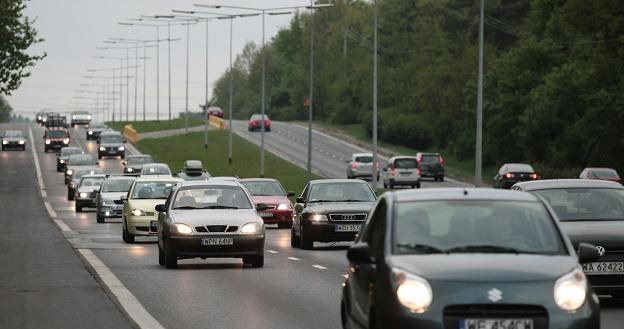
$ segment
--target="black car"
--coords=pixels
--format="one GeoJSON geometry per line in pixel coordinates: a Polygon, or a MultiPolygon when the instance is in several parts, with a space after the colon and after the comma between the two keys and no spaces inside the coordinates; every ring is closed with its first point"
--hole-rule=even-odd
{"type": "Polygon", "coordinates": [[[26,136],[23,135],[22,131],[18,130],[7,130],[2,137],[2,150],[11,149],[20,149],[25,152],[26,146],[26,136]]]}
{"type": "Polygon", "coordinates": [[[64,172],[69,158],[69,156],[76,154],[83,154],[84,152],[78,147],[65,147],[61,149],[61,150],[57,155],[57,172],[64,172]]]}
{"type": "Polygon", "coordinates": [[[98,165],[98,161],[88,154],[75,154],[69,156],[65,168],[64,176],[65,178],[65,184],[68,184],[71,179],[76,169],[87,166],[91,167],[95,167],[98,165]]]}
{"type": "Polygon", "coordinates": [[[421,178],[428,177],[434,178],[434,181],[444,181],[445,172],[444,167],[445,162],[443,157],[438,153],[428,153],[418,152],[416,157],[421,174],[421,178]]]}
{"type": "Polygon", "coordinates": [[[44,150],[46,153],[50,150],[58,150],[69,145],[70,141],[70,136],[68,132],[65,128],[50,128],[45,131],[43,138],[44,140],[44,150]]]}
{"type": "Polygon", "coordinates": [[[362,180],[328,179],[310,181],[306,186],[294,207],[293,222],[291,230],[291,246],[306,249],[312,249],[315,241],[326,242],[353,241],[357,233],[366,219],[371,206],[376,199],[376,195],[368,183],[362,180]]]}
{"type": "Polygon", "coordinates": [[[102,170],[98,167],[94,166],[83,166],[74,170],[70,179],[67,185],[67,200],[74,200],[78,186],[82,177],[86,175],[92,175],[103,174],[102,170]]]}
{"type": "Polygon", "coordinates": [[[594,261],[598,256],[594,245],[580,244],[577,255],[568,238],[562,234],[554,213],[540,198],[528,193],[482,189],[446,188],[445,189],[411,190],[385,193],[376,204],[355,243],[347,252],[349,271],[343,286],[341,309],[343,328],[382,328],[473,329],[512,328],[516,329],[577,328],[600,328],[599,299],[588,284],[579,262],[594,261]]]}
{"type": "Polygon", "coordinates": [[[525,182],[514,185],[511,189],[531,192],[540,196],[549,203],[559,219],[562,227],[572,241],[573,245],[577,246],[584,242],[596,245],[600,257],[596,262],[582,265],[584,270],[597,294],[624,297],[624,222],[624,186],[614,182],[594,180],[570,179],[563,180],[545,180],[533,182],[525,182]]]}
{"type": "Polygon", "coordinates": [[[531,165],[527,164],[515,163],[509,163],[501,166],[496,175],[493,179],[493,188],[510,189],[515,183],[523,181],[539,180],[541,176],[537,174],[531,165]]]}
{"type": "Polygon", "coordinates": [[[98,160],[106,156],[120,156],[123,160],[125,157],[125,148],[124,144],[126,142],[120,132],[113,131],[105,131],[107,132],[102,132],[97,140],[98,148],[98,160]]]}
{"type": "Polygon", "coordinates": [[[96,208],[96,199],[99,192],[100,187],[105,179],[107,175],[99,174],[95,174],[91,175],[86,175],[82,176],[82,177],[77,185],[75,195],[75,212],[82,212],[82,209],[86,207],[96,208]]]}
{"type": "Polygon", "coordinates": [[[127,175],[136,175],[136,176],[140,175],[143,165],[146,164],[154,163],[154,160],[151,155],[147,154],[141,154],[139,155],[129,155],[123,163],[124,166],[123,173],[127,175]]]}
{"type": "Polygon", "coordinates": [[[106,218],[113,218],[117,217],[121,219],[123,210],[123,203],[122,196],[126,196],[135,179],[134,177],[122,176],[111,176],[106,179],[101,186],[96,199],[96,218],[98,223],[104,223],[106,218]]]}
{"type": "Polygon", "coordinates": [[[86,140],[97,140],[101,133],[105,131],[109,130],[107,126],[106,125],[102,123],[96,122],[97,123],[90,124],[88,128],[86,130],[86,140]]]}

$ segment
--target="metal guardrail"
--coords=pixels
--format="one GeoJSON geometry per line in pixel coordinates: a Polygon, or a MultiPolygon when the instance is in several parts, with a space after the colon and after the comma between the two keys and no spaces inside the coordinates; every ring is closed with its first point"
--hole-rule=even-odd
{"type": "Polygon", "coordinates": [[[132,124],[129,124],[124,126],[123,134],[124,138],[134,144],[139,140],[139,134],[135,131],[137,130],[133,129],[132,124]]]}

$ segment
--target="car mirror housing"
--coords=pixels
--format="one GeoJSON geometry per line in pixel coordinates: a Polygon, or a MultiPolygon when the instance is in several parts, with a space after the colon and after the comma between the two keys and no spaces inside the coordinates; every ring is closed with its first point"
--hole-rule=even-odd
{"type": "Polygon", "coordinates": [[[127,201],[128,199],[129,198],[125,195],[124,195],[119,198],[123,201],[127,201]]]}
{"type": "Polygon", "coordinates": [[[264,211],[269,209],[268,205],[264,203],[260,203],[256,206],[256,210],[259,211],[264,211]]]}
{"type": "Polygon", "coordinates": [[[166,212],[166,208],[165,204],[159,204],[155,206],[155,210],[158,212],[166,212]]]}
{"type": "Polygon", "coordinates": [[[304,198],[300,197],[297,197],[296,200],[297,203],[305,203],[305,202],[304,198]]]}
{"type": "Polygon", "coordinates": [[[347,251],[347,257],[350,262],[356,264],[373,264],[373,258],[372,258],[369,245],[366,243],[361,242],[353,245],[347,251]]]}
{"type": "Polygon", "coordinates": [[[587,243],[580,243],[578,247],[577,254],[578,255],[579,263],[588,263],[597,261],[599,258],[599,254],[597,249],[594,245],[587,243]]]}
{"type": "Polygon", "coordinates": [[[287,197],[291,197],[295,195],[295,193],[291,191],[288,191],[287,193],[287,197]]]}
{"type": "Polygon", "coordinates": [[[303,208],[303,204],[299,203],[297,203],[296,205],[295,203],[294,209],[296,213],[300,213],[303,212],[304,206],[303,208]]]}

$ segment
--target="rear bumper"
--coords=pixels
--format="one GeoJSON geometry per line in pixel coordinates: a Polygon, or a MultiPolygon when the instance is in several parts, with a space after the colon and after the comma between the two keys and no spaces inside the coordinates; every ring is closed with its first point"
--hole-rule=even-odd
{"type": "Polygon", "coordinates": [[[72,125],[87,125],[91,123],[91,120],[87,119],[72,119],[71,122],[72,125]]]}
{"type": "Polygon", "coordinates": [[[167,243],[170,243],[178,258],[213,257],[232,257],[236,258],[250,256],[260,256],[264,254],[265,235],[251,235],[247,236],[241,235],[204,235],[182,236],[171,236],[167,237],[167,243]],[[232,245],[206,246],[202,245],[201,240],[208,237],[213,238],[233,238],[234,242],[232,245]]]}
{"type": "Polygon", "coordinates": [[[109,156],[114,156],[112,157],[118,156],[120,156],[124,157],[125,155],[125,150],[121,151],[117,150],[113,152],[114,151],[99,151],[98,149],[98,156],[99,158],[109,156]]]}

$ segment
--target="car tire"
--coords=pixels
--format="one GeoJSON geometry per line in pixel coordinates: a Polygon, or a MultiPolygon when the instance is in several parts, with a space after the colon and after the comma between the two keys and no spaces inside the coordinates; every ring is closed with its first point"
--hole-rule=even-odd
{"type": "Polygon", "coordinates": [[[80,204],[76,203],[75,206],[75,211],[78,213],[82,212],[82,207],[78,205],[80,204]]]}
{"type": "Polygon", "coordinates": [[[161,266],[165,265],[165,253],[160,246],[160,244],[158,244],[158,261],[161,266]]]}
{"type": "Polygon", "coordinates": [[[244,257],[243,259],[243,263],[252,267],[255,268],[263,267],[264,265],[264,255],[257,255],[259,256],[254,256],[244,257]]]}
{"type": "Polygon", "coordinates": [[[62,172],[62,168],[59,166],[57,166],[57,172],[62,172]]]}
{"type": "Polygon", "coordinates": [[[166,268],[172,269],[177,268],[177,257],[174,251],[169,245],[169,244],[166,239],[165,241],[164,239],[164,261],[166,268]]]}
{"type": "Polygon", "coordinates": [[[105,219],[102,215],[101,217],[98,210],[98,212],[96,216],[97,223],[105,223],[105,219]]]}
{"type": "Polygon", "coordinates": [[[388,184],[388,187],[391,189],[395,188],[394,187],[394,183],[391,179],[388,184]]]}
{"type": "Polygon", "coordinates": [[[303,228],[301,228],[300,237],[300,242],[301,248],[305,250],[309,250],[313,249],[314,241],[305,235],[303,228]]]}
{"type": "Polygon", "coordinates": [[[299,248],[300,246],[300,239],[299,237],[295,235],[293,226],[292,228],[291,226],[291,247],[294,248],[299,248]]]}
{"type": "MultiPolygon", "coordinates": [[[[48,149],[46,146],[44,149],[45,154],[46,153],[48,153],[48,149]]],[[[4,148],[3,149],[4,151],[4,148]]]]}
{"type": "Polygon", "coordinates": [[[68,189],[67,198],[68,200],[73,201],[75,198],[75,193],[71,193],[68,189]]]}
{"type": "Polygon", "coordinates": [[[134,243],[135,241],[135,236],[131,234],[127,231],[126,227],[124,224],[122,231],[122,238],[124,242],[129,243],[134,243]]]}
{"type": "Polygon", "coordinates": [[[421,187],[421,182],[420,181],[416,184],[416,188],[420,189],[421,187]]]}
{"type": "Polygon", "coordinates": [[[442,182],[444,182],[444,176],[443,175],[439,177],[439,181],[442,182]]]}

